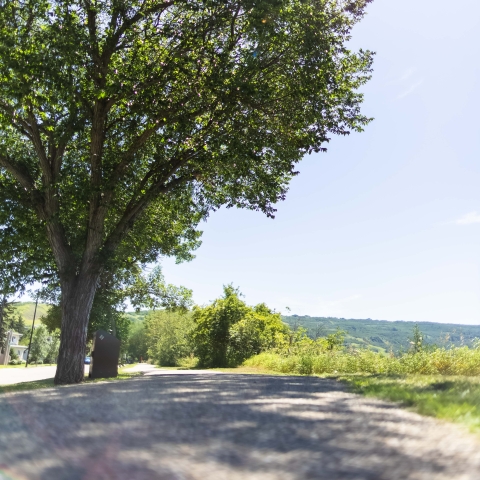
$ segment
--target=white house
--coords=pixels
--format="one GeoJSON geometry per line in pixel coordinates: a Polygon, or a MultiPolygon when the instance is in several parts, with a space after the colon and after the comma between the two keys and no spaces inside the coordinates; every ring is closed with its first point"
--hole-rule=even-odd
{"type": "Polygon", "coordinates": [[[26,362],[27,356],[28,347],[23,345],[19,345],[20,338],[24,335],[22,335],[16,332],[12,332],[12,338],[10,344],[10,356],[12,352],[16,353],[21,360],[25,360],[26,362]]]}

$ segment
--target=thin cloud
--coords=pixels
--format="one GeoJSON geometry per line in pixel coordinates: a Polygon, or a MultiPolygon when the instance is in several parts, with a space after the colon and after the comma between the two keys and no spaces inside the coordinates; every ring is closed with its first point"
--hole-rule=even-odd
{"type": "Polygon", "coordinates": [[[422,79],[414,84],[404,92],[397,97],[397,100],[400,99],[404,98],[409,95],[415,90],[423,83],[423,79],[422,79]]]}
{"type": "Polygon", "coordinates": [[[392,84],[396,84],[404,82],[410,78],[415,72],[415,68],[410,67],[401,74],[401,76],[397,78],[392,79],[386,83],[390,85],[392,84]]]}
{"type": "Polygon", "coordinates": [[[459,218],[456,222],[459,225],[468,225],[478,223],[480,223],[480,214],[475,211],[466,214],[459,218]]]}

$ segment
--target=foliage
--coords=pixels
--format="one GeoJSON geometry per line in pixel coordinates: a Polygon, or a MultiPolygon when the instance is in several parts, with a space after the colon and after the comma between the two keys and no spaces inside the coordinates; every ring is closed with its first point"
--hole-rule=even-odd
{"type": "Polygon", "coordinates": [[[19,356],[15,351],[11,350],[9,353],[10,358],[9,365],[17,365],[23,363],[22,361],[21,363],[19,356]]]}
{"type": "Polygon", "coordinates": [[[178,287],[171,284],[166,284],[161,268],[158,264],[148,275],[137,274],[129,287],[125,289],[124,298],[128,298],[134,307],[138,310],[142,307],[146,307],[154,310],[160,308],[171,310],[177,309],[186,310],[192,306],[192,291],[182,286],[178,287]]]}
{"type": "Polygon", "coordinates": [[[181,310],[174,311],[162,310],[153,312],[147,316],[144,327],[147,340],[149,358],[159,365],[164,366],[175,366],[181,358],[189,356],[192,352],[192,348],[190,343],[189,334],[193,326],[192,313],[181,310]]]}
{"type": "MultiPolygon", "coordinates": [[[[157,307],[186,310],[191,304],[192,291],[182,286],[178,287],[170,284],[166,284],[160,267],[156,266],[149,275],[145,275],[138,269],[132,269],[128,272],[117,272],[117,275],[111,275],[108,282],[105,274],[103,275],[100,287],[96,292],[89,320],[87,338],[91,339],[97,330],[102,329],[111,333],[122,341],[122,351],[126,353],[126,343],[129,337],[129,330],[131,326],[131,317],[124,312],[125,303],[128,299],[134,307],[147,306],[153,309],[157,307]]],[[[40,319],[50,332],[61,329],[62,314],[60,304],[53,304],[40,319]]]]}
{"type": "Polygon", "coordinates": [[[127,356],[132,359],[136,361],[143,359],[145,360],[148,359],[148,352],[147,335],[145,326],[144,322],[140,321],[135,323],[132,323],[128,338],[126,350],[127,356]]]}
{"type": "Polygon", "coordinates": [[[58,305],[49,305],[47,310],[45,314],[40,317],[40,321],[46,328],[49,333],[52,333],[57,330],[60,330],[61,326],[61,307],[58,305]]]}
{"type": "Polygon", "coordinates": [[[343,346],[347,332],[339,329],[337,329],[337,331],[333,333],[327,335],[324,340],[325,341],[326,349],[330,351],[335,350],[343,346]]]}
{"type": "Polygon", "coordinates": [[[29,363],[43,363],[43,362],[49,351],[50,346],[48,340],[48,333],[46,328],[42,324],[34,329],[31,346],[28,359],[29,363]]]}
{"type": "Polygon", "coordinates": [[[198,357],[201,366],[210,367],[224,367],[228,366],[227,353],[230,341],[230,327],[241,320],[250,311],[245,303],[239,299],[239,292],[231,286],[225,286],[223,298],[215,300],[212,305],[203,308],[196,306],[193,311],[193,318],[196,326],[192,332],[192,341],[195,346],[195,353],[198,357]]]}
{"type": "Polygon", "coordinates": [[[380,353],[365,349],[346,349],[328,350],[313,342],[302,348],[283,353],[275,351],[264,352],[245,361],[245,365],[265,368],[277,372],[303,374],[352,374],[361,373],[395,375],[415,374],[432,375],[462,375],[471,376],[480,375],[480,350],[466,347],[454,347],[450,349],[440,348],[425,350],[416,353],[410,352],[397,356],[380,353]]]}
{"type": "Polygon", "coordinates": [[[249,310],[242,319],[232,325],[229,330],[229,343],[227,353],[228,365],[237,365],[242,363],[246,359],[267,349],[278,348],[287,344],[289,329],[282,321],[280,315],[273,312],[264,304],[260,304],[249,310]]]}
{"type": "Polygon", "coordinates": [[[413,328],[412,336],[409,340],[413,353],[417,353],[421,352],[423,348],[424,340],[423,334],[420,329],[418,325],[419,324],[415,324],[413,328]]]}
{"type": "Polygon", "coordinates": [[[44,363],[52,364],[57,363],[57,359],[59,350],[60,342],[60,332],[57,330],[52,333],[50,342],[48,342],[48,348],[44,359],[44,363]]]}
{"type": "Polygon", "coordinates": [[[25,336],[30,330],[26,325],[22,315],[18,314],[16,315],[12,315],[12,316],[9,322],[8,328],[13,331],[18,333],[23,336],[25,336]]]}
{"type": "Polygon", "coordinates": [[[234,0],[226,2],[181,0],[169,2],[126,0],[89,2],[42,0],[0,0],[0,229],[0,261],[17,263],[25,272],[61,286],[64,313],[57,383],[80,382],[83,378],[82,354],[85,349],[86,329],[95,291],[104,273],[128,272],[131,265],[153,263],[162,255],[172,255],[181,261],[190,259],[199,242],[198,224],[221,205],[259,210],[273,217],[275,203],[284,199],[297,162],[307,153],[323,150],[332,136],[361,131],[370,120],[359,112],[364,97],[358,92],[371,76],[372,52],[347,49],[353,26],[362,19],[368,0],[337,2],[326,0],[234,0]],[[85,330],[85,336],[80,343],[72,332],[85,330]]]}
{"type": "Polygon", "coordinates": [[[199,366],[212,367],[225,367],[239,364],[245,359],[268,348],[273,348],[288,343],[288,328],[283,323],[279,314],[275,314],[263,304],[252,307],[247,306],[239,297],[239,291],[231,286],[225,286],[223,297],[214,301],[211,305],[204,307],[195,307],[193,311],[193,319],[196,325],[191,334],[195,355],[199,358],[199,366]]]}
{"type": "Polygon", "coordinates": [[[344,376],[340,378],[353,387],[356,392],[370,396],[398,402],[421,414],[461,423],[475,432],[480,432],[480,383],[478,378],[472,377],[427,375],[382,376],[344,376]]]}
{"type": "Polygon", "coordinates": [[[12,318],[14,302],[9,301],[8,295],[0,293],[0,353],[5,348],[6,336],[12,318]]]}

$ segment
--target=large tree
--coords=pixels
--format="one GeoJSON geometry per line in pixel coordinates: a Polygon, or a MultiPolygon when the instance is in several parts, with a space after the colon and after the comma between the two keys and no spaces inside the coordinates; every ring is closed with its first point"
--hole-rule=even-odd
{"type": "Polygon", "coordinates": [[[61,286],[62,329],[56,384],[81,382],[88,320],[100,275],[112,258],[116,263],[153,260],[160,254],[186,257],[198,243],[197,223],[222,205],[255,209],[273,217],[273,204],[284,198],[296,164],[306,153],[323,150],[331,135],[360,131],[369,120],[359,112],[363,96],[357,91],[370,76],[372,54],[367,51],[351,52],[347,45],[352,27],[363,17],[366,0],[0,0],[0,185],[11,215],[2,218],[2,224],[22,242],[51,255],[61,286]]]}

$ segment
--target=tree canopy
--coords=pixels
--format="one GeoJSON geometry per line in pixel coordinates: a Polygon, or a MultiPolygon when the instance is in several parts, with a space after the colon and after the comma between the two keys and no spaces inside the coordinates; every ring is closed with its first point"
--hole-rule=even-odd
{"type": "Polygon", "coordinates": [[[25,267],[27,273],[46,271],[58,277],[62,291],[62,334],[56,383],[82,381],[86,326],[100,275],[107,269],[126,268],[133,262],[148,263],[163,255],[175,255],[179,260],[191,258],[191,253],[199,244],[198,223],[219,206],[250,208],[274,216],[274,203],[285,198],[289,180],[296,174],[295,165],[306,153],[323,150],[331,135],[360,131],[369,121],[360,111],[362,96],[358,90],[370,77],[372,54],[367,51],[351,52],[347,45],[353,26],[363,17],[366,0],[0,0],[0,199],[7,207],[1,213],[0,255],[25,267]]]}

